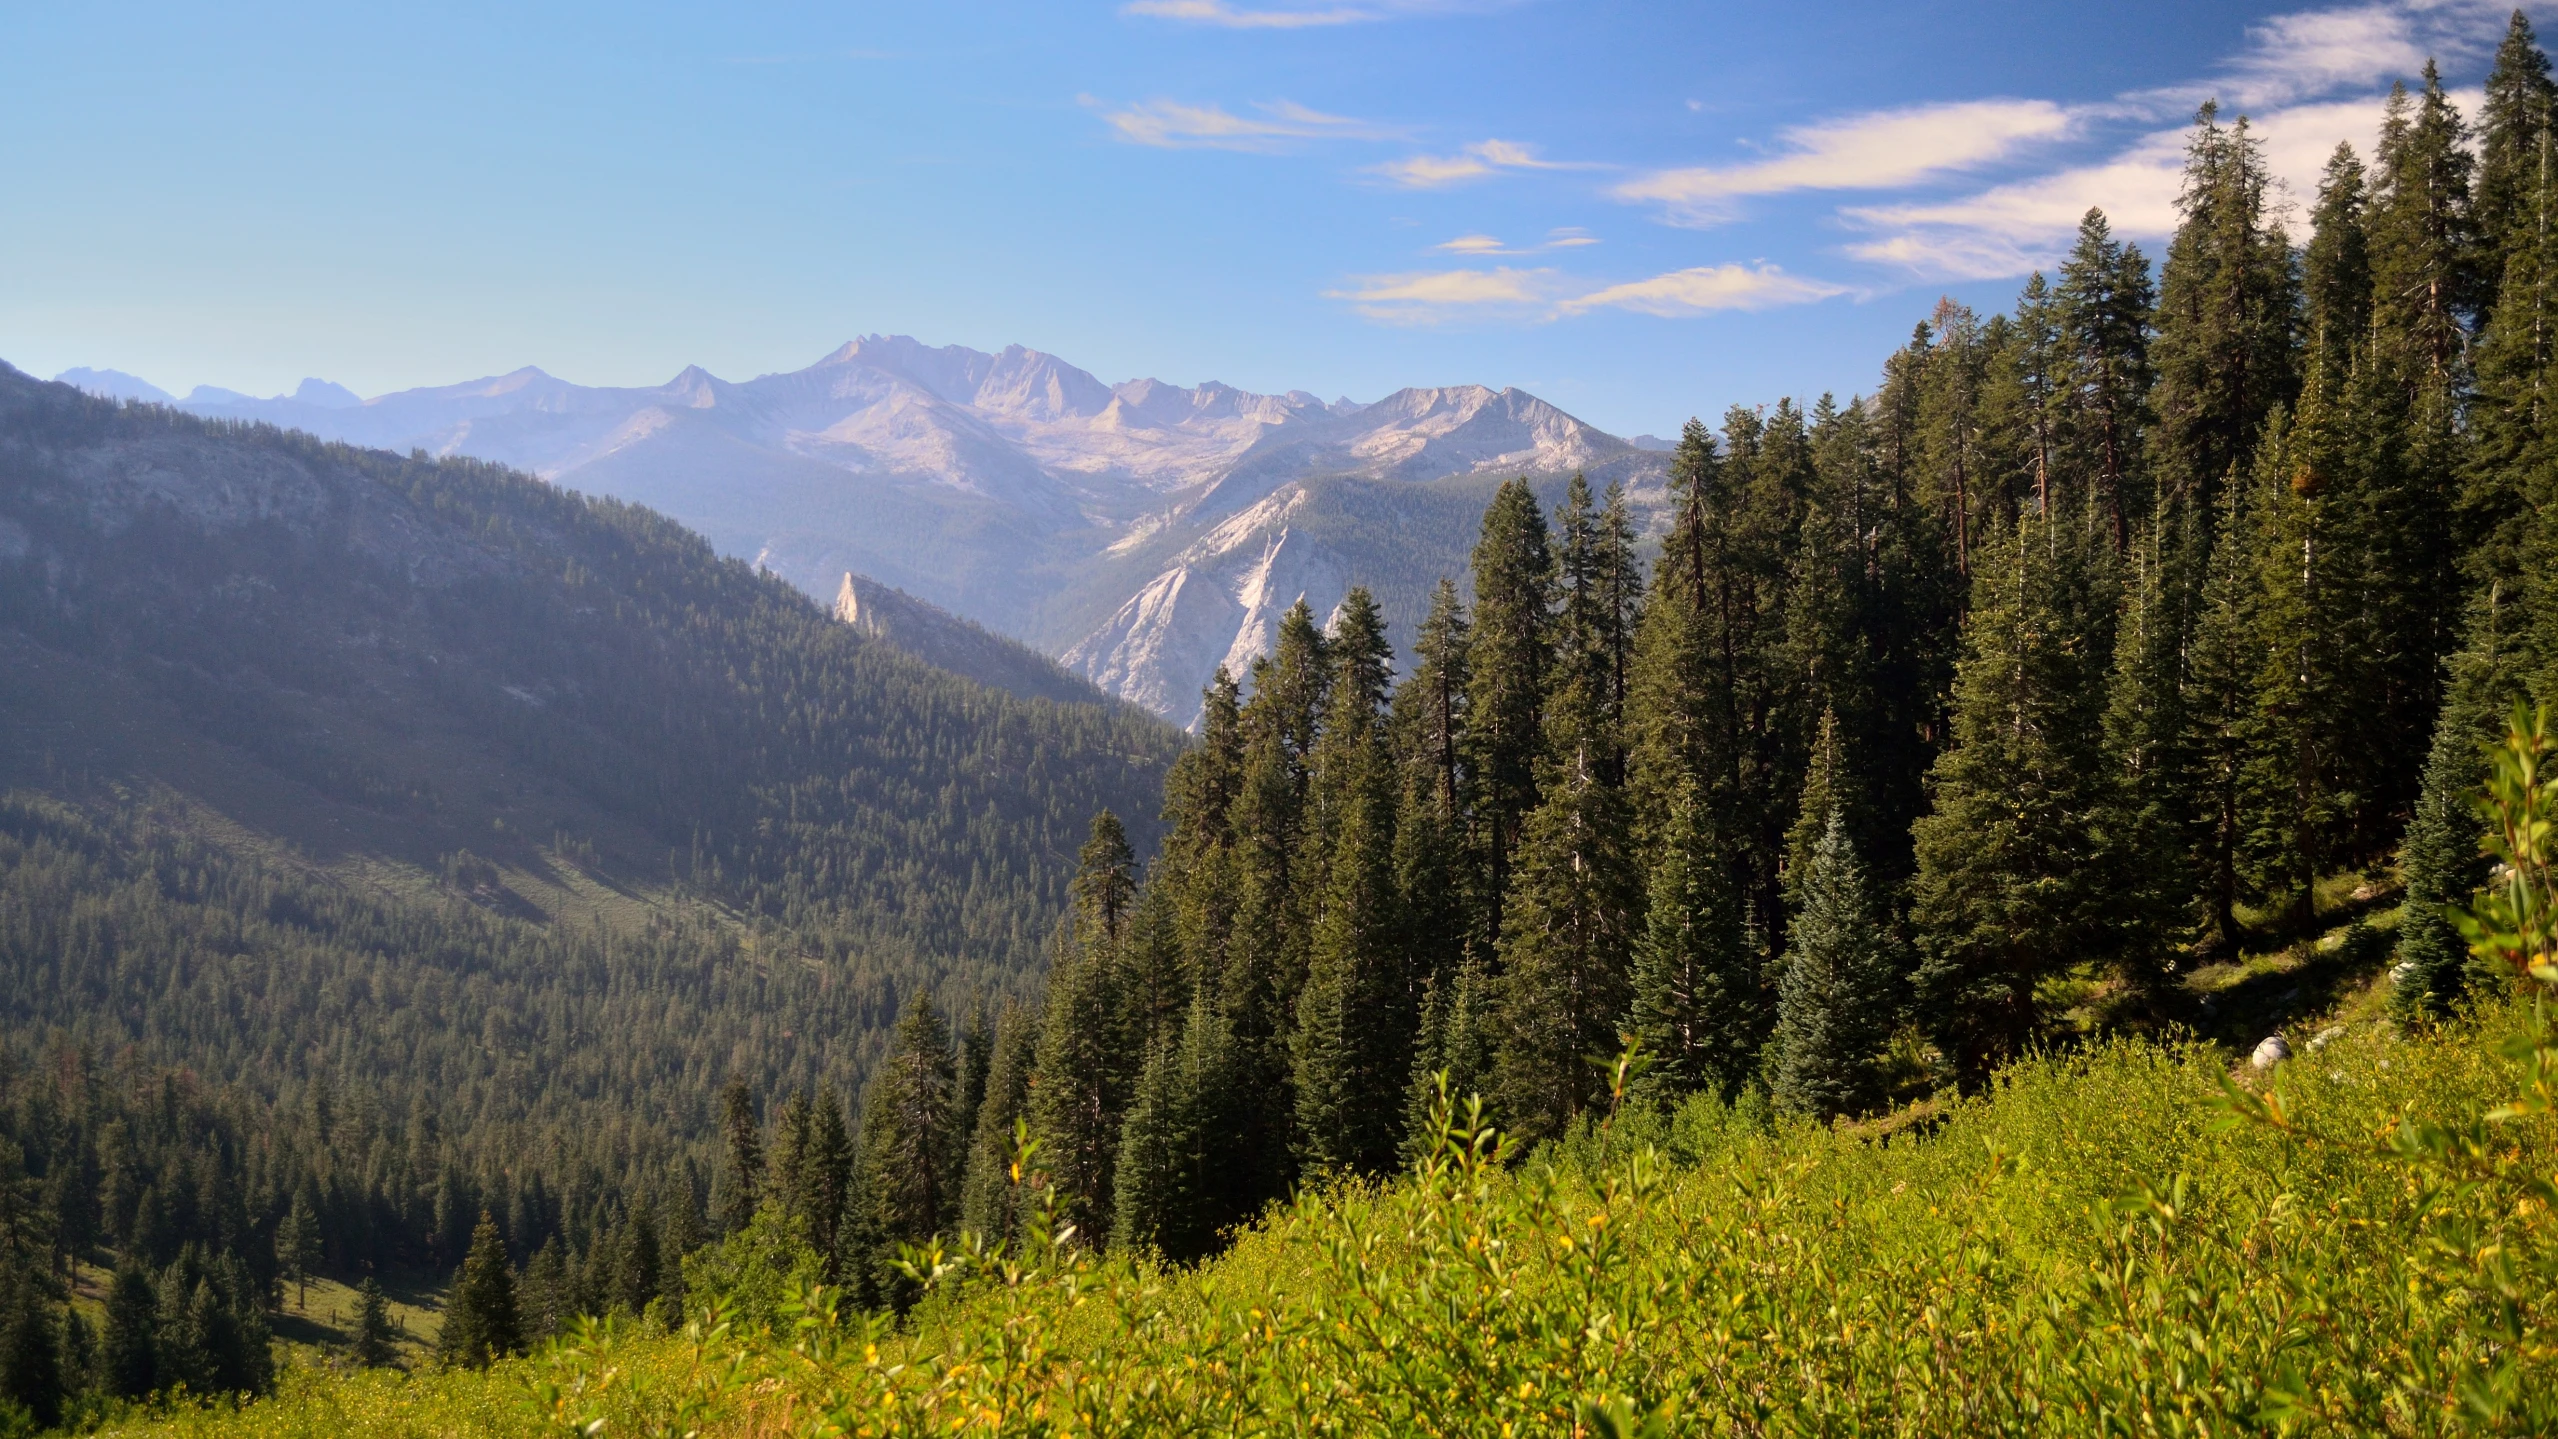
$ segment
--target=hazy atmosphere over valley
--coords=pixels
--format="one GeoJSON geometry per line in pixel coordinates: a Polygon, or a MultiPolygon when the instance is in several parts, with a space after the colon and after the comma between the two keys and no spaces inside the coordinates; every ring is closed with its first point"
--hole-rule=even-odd
{"type": "Polygon", "coordinates": [[[998,1436],[2423,1435],[2558,1430],[2558,4],[2558,0],[1857,0],[1825,6],[1545,0],[1052,0],[132,4],[0,16],[0,1437],[998,1436]]]}

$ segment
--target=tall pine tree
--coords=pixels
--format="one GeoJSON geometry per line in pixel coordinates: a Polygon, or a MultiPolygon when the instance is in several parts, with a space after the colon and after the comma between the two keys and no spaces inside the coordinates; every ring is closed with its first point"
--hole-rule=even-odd
{"type": "Polygon", "coordinates": [[[2094,823],[2108,796],[2101,741],[2115,602],[2106,561],[2112,552],[2078,516],[2032,516],[1984,546],[1957,684],[1953,740],[1931,774],[1936,808],[1917,825],[1913,917],[1922,939],[1917,981],[1919,1019],[1966,1085],[1978,1085],[1996,1064],[2020,1051],[2039,1030],[2036,985],[2077,961],[2102,937],[2104,893],[2091,882],[2094,823]]]}
{"type": "Polygon", "coordinates": [[[1879,1058],[1898,1015],[1900,969],[1848,833],[1843,808],[1833,803],[1808,863],[1781,976],[1770,1089],[1780,1107],[1822,1119],[1865,1112],[1881,1099],[1879,1058]]]}

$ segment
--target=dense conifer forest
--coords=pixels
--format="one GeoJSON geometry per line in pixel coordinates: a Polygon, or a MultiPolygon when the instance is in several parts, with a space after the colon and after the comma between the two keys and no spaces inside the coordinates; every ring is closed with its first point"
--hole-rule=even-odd
{"type": "MultiPolygon", "coordinates": [[[[743,1356],[849,1432],[872,1394],[876,1433],[1012,1424],[1040,1366],[1102,1334],[1041,1399],[1106,1430],[1216,1411],[1312,1430],[1397,1433],[1457,1411],[1370,1407],[1378,1394],[1462,1395],[1484,1431],[1663,1433],[1676,1414],[1634,1392],[1674,1369],[1736,1424],[2044,1430],[2186,1418],[2529,1430],[2548,1361],[2545,1151],[2553,1041],[2507,1008],[2516,970],[2548,969],[2546,735],[2519,706],[2558,704],[2558,421],[2543,404],[2558,363],[2558,87],[2517,14],[2473,130],[2432,72],[2393,93],[2375,153],[2341,147],[2292,215],[2245,120],[2206,104],[2193,122],[2178,231],[2153,257],[2089,212],[2066,259],[1993,317],[1940,303],[1863,396],[1738,408],[1681,436],[1665,533],[1638,536],[1619,489],[1502,487],[1400,666],[1369,595],[1289,613],[1271,654],[1209,686],[1199,731],[1143,802],[1034,759],[1040,827],[1089,799],[1072,872],[1012,865],[981,908],[904,901],[821,782],[547,760],[594,786],[662,785],[707,836],[683,876],[727,907],[633,931],[532,925],[449,898],[404,907],[306,890],[283,871],[34,797],[2,810],[16,1050],[6,1077],[13,1395],[41,1418],[80,1393],[268,1383],[231,1362],[294,1265],[454,1268],[441,1352],[466,1367],[569,1334],[558,1374],[658,1364],[665,1391],[537,1389],[548,1418],[668,1412],[708,1370],[613,1348],[698,1309],[776,1340],[743,1356]],[[2311,1101],[2231,1086],[2197,968],[2312,944],[2369,968],[2399,1049],[2341,1047],[2311,1101]],[[991,934],[1005,904],[1046,925],[1044,989],[969,970],[847,992],[772,959],[766,936],[991,934]],[[2488,1103],[2501,1084],[2461,1024],[2517,1025],[2536,1064],[2507,1131],[2419,1126],[2415,1108],[2488,1103]],[[858,1067],[798,1057],[762,1016],[874,1034],[896,1023],[858,1067]],[[103,1341],[58,1298],[73,1258],[115,1269],[103,1341]],[[2360,1168],[2299,1135],[2387,1136],[2403,1169],[2360,1168]],[[2329,1188],[2333,1206],[2255,1206],[2244,1176],[2329,1188]],[[1411,1369],[1490,1333],[1485,1352],[1425,1383],[1411,1369]],[[412,1036],[331,1019],[427,1011],[412,1036]],[[2149,1368],[2157,1335],[2210,1374],[2149,1368]],[[1476,1279],[1509,1302],[1450,1316],[1476,1279]],[[2498,740],[2502,810],[2476,802],[2498,740]]],[[[960,799],[918,783],[856,802],[901,824],[924,802],[957,875],[980,808],[1017,793],[992,782],[960,799]]],[[[448,475],[458,503],[514,483],[473,469],[364,459],[425,497],[448,475]]],[[[719,700],[662,670],[675,730],[731,725],[719,700]]],[[[55,425],[176,426],[150,413],[64,406],[55,425]]],[[[662,536],[644,517],[593,505],[617,536],[662,536]]],[[[1014,724],[1112,725],[1023,705],[1014,724]]],[[[758,583],[702,559],[697,583],[758,583]]],[[[23,570],[8,603],[47,603],[23,570]]]]}
{"type": "Polygon", "coordinates": [[[560,1312],[595,1312],[675,1271],[708,1200],[722,1083],[849,1091],[875,1066],[910,993],[1030,995],[1091,813],[1146,806],[1181,738],[1125,706],[1024,700],[932,669],[642,509],[582,498],[488,465],[372,453],[94,399],[6,372],[0,393],[0,670],[0,1032],[0,1219],[27,1404],[49,1416],[48,1393],[263,1387],[269,1306],[287,1272],[401,1285],[454,1272],[485,1209],[520,1266],[568,1253],[583,1267],[559,1292],[560,1312]],[[74,1294],[91,1316],[169,1332],[169,1362],[102,1368],[99,1324],[42,1343],[74,1294]],[[201,1285],[252,1363],[197,1361],[201,1285]]]}

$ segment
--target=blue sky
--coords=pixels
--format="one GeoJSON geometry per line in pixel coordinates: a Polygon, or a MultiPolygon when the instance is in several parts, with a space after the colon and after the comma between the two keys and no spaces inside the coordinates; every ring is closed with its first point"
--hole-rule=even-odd
{"type": "Polygon", "coordinates": [[[205,382],[265,395],[317,374],[369,394],[536,365],[583,384],[657,384],[693,362],[731,379],[802,366],[857,333],[1048,350],[1099,374],[1371,398],[1405,384],[1521,385],[1612,431],[1670,433],[1684,416],[1793,393],[1858,390],[1940,294],[1999,309],[2092,202],[2145,242],[2172,225],[2177,127],[2206,94],[2258,115],[2277,171],[2306,187],[2338,137],[2367,146],[2380,92],[2436,53],[2455,86],[2475,87],[2508,9],[2453,0],[2312,7],[2214,3],[1628,4],[1371,0],[1139,0],[1135,3],[379,5],[147,4],[15,6],[0,29],[0,357],[42,375],[75,365],[123,368],[174,391],[205,382]]]}

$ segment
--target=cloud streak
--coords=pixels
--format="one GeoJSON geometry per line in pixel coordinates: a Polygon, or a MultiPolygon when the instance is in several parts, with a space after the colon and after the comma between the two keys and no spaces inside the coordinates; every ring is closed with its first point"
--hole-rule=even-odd
{"type": "Polygon", "coordinates": [[[2249,27],[2241,51],[2203,80],[2125,95],[2117,110],[2144,118],[2181,118],[2204,99],[2219,98],[2227,107],[2254,111],[2290,105],[2347,87],[2366,88],[2382,77],[2415,75],[2430,56],[2459,62],[2485,52],[2501,29],[2511,7],[2497,0],[2382,0],[2371,3],[2277,15],[2249,27]]]}
{"type": "Polygon", "coordinates": [[[1560,162],[1543,159],[1532,145],[1495,139],[1470,144],[1457,154],[1445,156],[1416,156],[1372,167],[1372,171],[1405,188],[1424,189],[1442,188],[1488,177],[1506,170],[1542,170],[1553,171],[1610,168],[1585,162],[1560,162]]]}
{"type": "MultiPolygon", "coordinates": [[[[2110,155],[1945,198],[1880,199],[1843,206],[1835,218],[1856,236],[1843,247],[1849,257],[1923,279],[1987,279],[2055,264],[2088,209],[2102,208],[2117,235],[2147,241],[2164,239],[2175,228],[2191,112],[2205,99],[2219,98],[2225,116],[2246,113],[2279,185],[2275,202],[2282,221],[2298,229],[2327,158],[2342,140],[2370,158],[2380,115],[2379,84],[2393,77],[2412,77],[2430,56],[2469,60],[2491,49],[2507,12],[2481,0],[2367,0],[2355,4],[2276,15],[2248,27],[2243,47],[2203,79],[2068,108],[2042,99],[1990,99],[1856,114],[1780,133],[1778,153],[1749,163],[1662,169],[1631,178],[1607,191],[1616,200],[1654,206],[1668,223],[1702,228],[1735,219],[1749,198],[1821,190],[1907,191],[1979,170],[2003,168],[2047,145],[2082,139],[2103,127],[2119,137],[2110,155]]],[[[2453,99],[2475,114],[2473,90],[2453,99]]]]}
{"type": "MultiPolygon", "coordinates": [[[[1194,105],[1168,100],[1154,100],[1103,112],[1103,118],[1125,143],[1172,149],[1216,149],[1254,153],[1275,153],[1293,149],[1308,140],[1378,140],[1402,138],[1402,130],[1362,120],[1323,113],[1286,101],[1254,105],[1259,115],[1236,115],[1217,105],[1194,105]]],[[[1086,105],[1099,104],[1086,96],[1086,105]]]]}
{"type": "MultiPolygon", "coordinates": [[[[2066,169],[1944,201],[1849,207],[1839,212],[1842,221],[1873,236],[1847,245],[1849,256],[1931,279],[2001,278],[2056,264],[2087,210],[2100,207],[2117,237],[2158,241],[2174,233],[2189,131],[2179,127],[2146,133],[2105,161],[2066,169]]],[[[2298,239],[2326,162],[2339,142],[2352,144],[2368,161],[2375,147],[2384,101],[2371,97],[2271,109],[2250,122],[2279,188],[2273,200],[2298,239]]],[[[2453,93],[2454,104],[2475,116],[2482,96],[2472,89],[2453,93]]]]}
{"type": "Polygon", "coordinates": [[[1852,293],[1848,287],[1821,280],[1789,274],[1773,264],[1728,264],[1689,268],[1638,281],[1608,286],[1564,301],[1559,308],[1563,314],[1582,314],[1594,309],[1612,308],[1668,318],[1687,317],[1723,311],[1758,311],[1811,303],[1852,293]]]}
{"type": "Polygon", "coordinates": [[[1505,3],[1466,3],[1462,0],[1373,0],[1367,2],[1308,6],[1239,6],[1227,0],[1133,0],[1121,7],[1121,15],[1166,20],[1219,28],[1292,30],[1470,13],[1506,8],[1505,3]]]}
{"type": "Polygon", "coordinates": [[[1700,228],[1732,220],[1744,199],[1807,190],[1891,189],[2008,159],[2027,147],[2068,137],[2077,123],[2069,111],[2048,100],[1971,101],[1874,112],[1782,131],[1783,152],[1763,160],[1736,165],[1684,167],[1655,171],[1615,186],[1610,193],[1620,200],[1658,205],[1671,222],[1700,228]]]}
{"type": "Polygon", "coordinates": [[[1607,308],[1667,318],[1688,318],[1728,311],[1758,311],[1816,302],[1852,293],[1847,286],[1793,274],[1764,262],[1694,267],[1635,281],[1610,284],[1569,276],[1551,267],[1466,269],[1360,276],[1350,287],[1327,293],[1367,318],[1389,324],[1423,326],[1468,319],[1542,324],[1607,308]]]}
{"type": "Polygon", "coordinates": [[[1577,227],[1564,227],[1550,231],[1542,244],[1517,247],[1509,246],[1494,236],[1478,234],[1460,236],[1432,247],[1435,251],[1468,256],[1521,256],[1595,245],[1600,241],[1577,227]]]}

